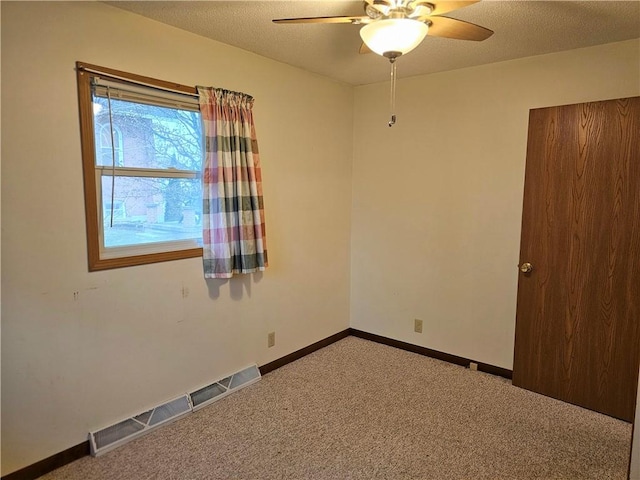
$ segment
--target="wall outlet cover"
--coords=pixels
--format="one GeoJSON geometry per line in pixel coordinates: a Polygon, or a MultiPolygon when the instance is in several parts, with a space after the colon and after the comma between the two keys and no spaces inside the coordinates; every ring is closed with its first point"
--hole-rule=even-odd
{"type": "Polygon", "coordinates": [[[414,332],[418,333],[422,333],[423,331],[423,321],[419,319],[414,319],[414,332]]]}

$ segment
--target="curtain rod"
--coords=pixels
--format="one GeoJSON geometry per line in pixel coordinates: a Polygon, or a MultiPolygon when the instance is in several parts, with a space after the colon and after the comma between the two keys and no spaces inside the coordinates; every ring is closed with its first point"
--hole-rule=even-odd
{"type": "Polygon", "coordinates": [[[78,64],[78,69],[82,71],[99,75],[115,79],[136,85],[141,85],[146,87],[178,94],[190,96],[197,98],[199,98],[198,94],[162,86],[154,85],[154,84],[117,75],[108,71],[103,71],[85,66],[81,64],[78,64]]]}

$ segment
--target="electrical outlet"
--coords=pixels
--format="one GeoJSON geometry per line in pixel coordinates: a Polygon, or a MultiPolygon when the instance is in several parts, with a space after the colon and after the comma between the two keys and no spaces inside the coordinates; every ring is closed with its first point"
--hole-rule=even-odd
{"type": "Polygon", "coordinates": [[[269,348],[274,346],[275,344],[275,332],[271,332],[269,333],[268,334],[268,346],[269,348]]]}
{"type": "Polygon", "coordinates": [[[414,319],[414,331],[417,333],[422,333],[423,329],[423,321],[419,319],[414,319]]]}

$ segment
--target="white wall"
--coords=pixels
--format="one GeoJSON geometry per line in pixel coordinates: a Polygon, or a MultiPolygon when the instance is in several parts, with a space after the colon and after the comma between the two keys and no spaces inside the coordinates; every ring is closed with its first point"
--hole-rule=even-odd
{"type": "Polygon", "coordinates": [[[353,183],[351,298],[351,327],[507,368],[512,368],[522,200],[529,109],[540,107],[640,95],[640,43],[636,40],[436,74],[402,79],[402,58],[398,62],[397,125],[388,128],[388,83],[356,87],[353,183]],[[413,333],[413,318],[424,320],[423,334],[413,333]]]}
{"type": "Polygon", "coordinates": [[[353,88],[96,2],[2,2],[2,236],[2,476],[85,441],[89,432],[255,362],[266,363],[349,327],[349,271],[353,88]],[[87,271],[82,175],[75,67],[77,60],[189,85],[212,85],[247,92],[256,98],[255,115],[262,160],[270,267],[261,275],[239,277],[229,281],[204,281],[200,258],[93,273],[87,271]],[[267,349],[267,332],[276,330],[276,347],[267,349]]]}

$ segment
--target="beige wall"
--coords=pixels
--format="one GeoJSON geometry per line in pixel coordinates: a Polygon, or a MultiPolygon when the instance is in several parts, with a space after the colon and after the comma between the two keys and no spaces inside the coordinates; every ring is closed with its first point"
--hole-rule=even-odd
{"type": "Polygon", "coordinates": [[[512,365],[522,200],[529,109],[533,108],[640,95],[640,43],[636,40],[436,74],[402,79],[402,58],[398,62],[397,125],[388,128],[388,83],[356,87],[354,147],[351,278],[351,327],[511,369],[512,365]],[[413,333],[414,318],[424,320],[423,334],[413,333]]]}
{"type": "Polygon", "coordinates": [[[3,222],[2,309],[2,475],[85,441],[89,432],[255,362],[261,365],[349,327],[349,271],[353,88],[96,2],[2,2],[2,218],[3,222]],[[263,275],[241,276],[230,281],[204,281],[200,258],[93,273],[87,271],[78,109],[74,66],[77,60],[190,85],[212,85],[246,92],[256,97],[255,114],[262,159],[270,267],[263,275]],[[276,330],[276,347],[267,349],[267,332],[276,330]]]}

